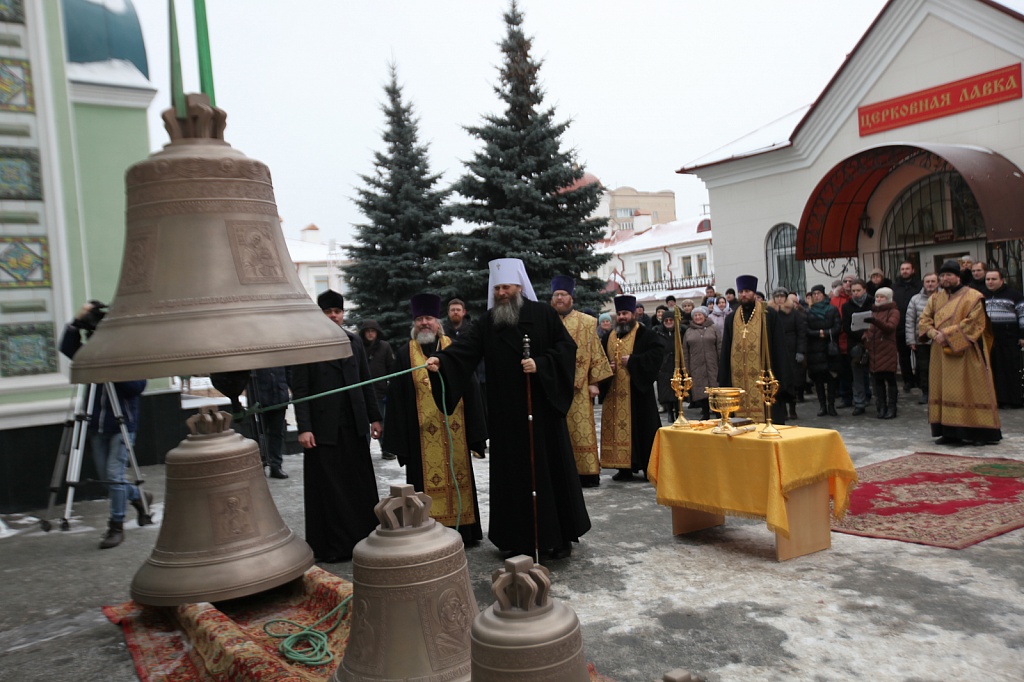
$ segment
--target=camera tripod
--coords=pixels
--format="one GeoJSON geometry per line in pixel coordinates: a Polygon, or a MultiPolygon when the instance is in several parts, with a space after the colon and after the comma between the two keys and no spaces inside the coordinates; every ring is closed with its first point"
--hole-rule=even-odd
{"type": "MultiPolygon", "coordinates": [[[[95,401],[98,385],[77,385],[74,416],[66,420],[51,481],[49,503],[45,519],[40,520],[40,527],[47,532],[51,530],[50,518],[54,515],[58,496],[63,486],[68,487],[63,515],[59,521],[60,530],[66,531],[70,529],[70,519],[74,502],[75,488],[79,485],[88,427],[95,401]]],[[[125,418],[113,384],[109,382],[103,384],[112,412],[117,420],[135,479],[134,484],[141,488],[144,482],[141,477],[125,418]]],[[[140,502],[143,510],[139,517],[139,526],[152,524],[152,519],[146,496],[140,492],[140,502]]],[[[129,483],[125,481],[90,480],[85,482],[96,482],[108,485],[129,483]]]]}

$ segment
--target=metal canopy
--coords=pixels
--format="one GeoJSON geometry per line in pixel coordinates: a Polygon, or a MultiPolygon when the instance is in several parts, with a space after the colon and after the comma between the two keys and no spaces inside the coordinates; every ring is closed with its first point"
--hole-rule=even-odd
{"type": "Polygon", "coordinates": [[[816,186],[804,208],[798,229],[796,252],[797,260],[856,257],[861,217],[874,190],[895,169],[906,164],[912,164],[936,172],[955,170],[962,176],[977,200],[985,222],[987,241],[994,242],[1018,239],[1024,236],[1024,173],[1003,156],[985,148],[957,145],[916,143],[882,146],[864,150],[844,160],[831,169],[816,186]]]}

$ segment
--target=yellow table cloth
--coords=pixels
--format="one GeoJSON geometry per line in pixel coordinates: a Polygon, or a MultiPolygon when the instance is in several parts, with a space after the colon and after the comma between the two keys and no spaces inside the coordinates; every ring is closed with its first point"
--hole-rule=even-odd
{"type": "Polygon", "coordinates": [[[653,446],[647,475],[656,487],[658,504],[689,508],[711,513],[765,519],[769,528],[788,538],[790,526],[785,503],[788,492],[827,478],[835,517],[842,518],[848,507],[850,490],[858,482],[857,474],[840,435],[833,430],[798,427],[780,427],[782,439],[761,439],[755,431],[731,437],[706,431],[678,430],[667,427],[660,429],[653,446]]]}

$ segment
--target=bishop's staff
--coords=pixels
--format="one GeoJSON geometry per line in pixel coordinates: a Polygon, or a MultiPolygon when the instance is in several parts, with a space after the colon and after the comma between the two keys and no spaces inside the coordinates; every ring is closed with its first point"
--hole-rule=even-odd
{"type": "Polygon", "coordinates": [[[674,338],[675,358],[673,375],[670,381],[670,385],[678,400],[678,411],[677,418],[671,428],[680,429],[694,428],[685,418],[683,408],[684,400],[688,395],[692,386],[692,378],[688,375],[683,354],[681,316],[681,308],[677,306],[674,310],[675,329],[674,338]]]}
{"type": "MultiPolygon", "coordinates": [[[[539,535],[537,489],[534,441],[534,429],[532,403],[531,380],[530,373],[525,373],[526,383],[528,433],[529,443],[532,503],[534,534],[534,557],[535,563],[540,563],[539,556],[539,535]]],[[[530,359],[531,355],[530,340],[528,335],[523,336],[523,360],[530,359]]]]}
{"type": "Polygon", "coordinates": [[[760,434],[759,438],[781,438],[781,434],[771,421],[771,407],[775,402],[777,393],[779,389],[779,383],[772,372],[768,340],[768,323],[767,306],[757,300],[755,304],[755,310],[753,314],[761,314],[761,376],[755,383],[761,393],[765,418],[765,425],[760,434]]]}

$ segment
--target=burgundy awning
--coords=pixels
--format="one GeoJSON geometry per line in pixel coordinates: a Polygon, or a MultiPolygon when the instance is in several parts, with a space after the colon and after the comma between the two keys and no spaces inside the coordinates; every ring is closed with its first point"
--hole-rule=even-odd
{"type": "Polygon", "coordinates": [[[839,163],[824,176],[812,193],[804,209],[797,235],[796,256],[797,260],[856,257],[860,222],[871,195],[884,178],[898,167],[909,163],[937,172],[956,170],[964,179],[977,200],[984,219],[989,243],[1024,238],[1024,174],[1012,163],[1002,156],[984,148],[941,144],[902,144],[884,146],[863,150],[839,163]]]}

